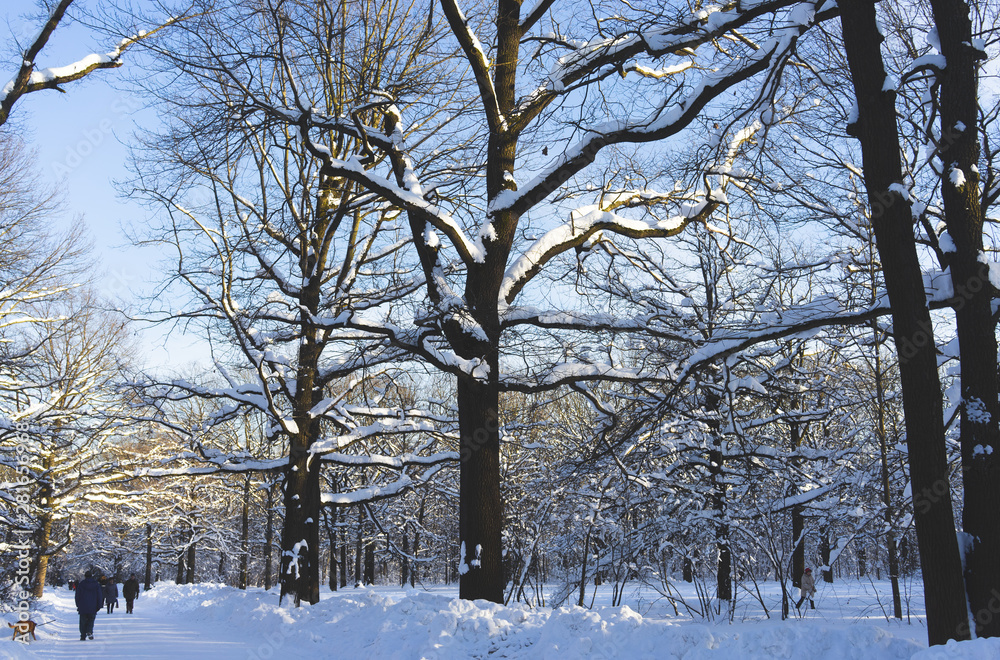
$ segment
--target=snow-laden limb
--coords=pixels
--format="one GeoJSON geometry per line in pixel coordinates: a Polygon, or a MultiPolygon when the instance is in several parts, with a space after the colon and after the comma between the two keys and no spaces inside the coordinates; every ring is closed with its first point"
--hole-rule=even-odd
{"type": "Polygon", "coordinates": [[[15,103],[26,94],[45,89],[63,91],[60,86],[83,78],[96,70],[122,67],[122,55],[127,48],[154,35],[161,30],[184,18],[180,16],[171,18],[159,26],[149,31],[143,30],[120,41],[115,48],[103,54],[97,53],[87,55],[75,62],[61,66],[42,68],[35,67],[37,58],[74,0],[60,0],[59,4],[52,9],[46,22],[38,34],[23,53],[21,66],[13,78],[5,84],[0,92],[0,125],[6,124],[15,103]]]}
{"type": "Polygon", "coordinates": [[[321,494],[321,502],[325,505],[352,505],[362,503],[368,503],[401,495],[406,492],[425,484],[446,466],[443,464],[437,464],[429,467],[417,476],[406,473],[400,474],[395,481],[388,483],[359,488],[348,492],[340,493],[325,492],[321,494]]]}
{"type": "MultiPolygon", "coordinates": [[[[144,467],[136,469],[132,474],[133,477],[160,477],[183,476],[210,475],[231,472],[235,473],[244,472],[265,472],[283,469],[287,464],[287,459],[263,460],[237,462],[229,461],[213,461],[211,465],[202,465],[198,464],[179,467],[168,467],[162,468],[144,467]]],[[[194,457],[192,455],[180,455],[178,459],[194,457]]]]}
{"type": "MultiPolygon", "coordinates": [[[[707,104],[722,92],[761,73],[767,72],[760,99],[781,78],[777,73],[793,50],[799,36],[821,18],[813,11],[808,23],[802,25],[803,13],[789,12],[793,19],[775,29],[776,36],[754,48],[744,58],[735,58],[721,66],[713,66],[694,87],[677,101],[669,95],[645,118],[634,120],[619,120],[589,128],[588,134],[519,190],[507,191],[491,201],[490,212],[508,209],[517,214],[525,213],[593,161],[602,149],[615,144],[652,142],[675,135],[688,126],[707,104]]],[[[735,3],[724,12],[717,7],[697,12],[689,21],[676,28],[655,28],[646,33],[624,35],[585,45],[572,54],[563,58],[545,86],[532,92],[519,106],[515,125],[523,127],[567,87],[586,78],[624,66],[629,59],[640,54],[658,57],[696,47],[736,29],[760,15],[781,10],[796,3],[780,1],[760,3],[747,8],[736,8],[735,3]]],[[[804,3],[814,8],[816,3],[804,3]]]]}
{"type": "MultiPolygon", "coordinates": [[[[437,465],[443,463],[454,463],[460,459],[460,453],[451,451],[445,451],[425,456],[412,453],[407,453],[396,456],[387,456],[375,454],[357,455],[334,452],[323,454],[323,462],[348,467],[386,467],[396,469],[401,469],[407,467],[437,465]]],[[[314,447],[313,452],[318,453],[314,447]]]]}
{"type": "MultiPolygon", "coordinates": [[[[376,193],[392,204],[407,211],[419,213],[439,231],[448,236],[459,255],[466,263],[482,263],[486,257],[481,243],[470,239],[460,225],[450,213],[427,200],[421,195],[398,185],[389,179],[366,170],[361,162],[355,156],[345,160],[328,155],[325,168],[332,176],[342,176],[360,184],[370,191],[376,193]]],[[[328,154],[328,149],[326,153],[317,147],[317,154],[328,154]]]]}
{"type": "Polygon", "coordinates": [[[815,488],[776,500],[771,505],[766,511],[768,513],[777,513],[788,509],[813,503],[829,494],[835,491],[835,487],[830,485],[826,485],[815,488]]]}
{"type": "MultiPolygon", "coordinates": [[[[452,349],[444,347],[440,342],[441,337],[437,328],[431,329],[421,327],[406,329],[391,323],[379,323],[353,314],[346,323],[350,327],[386,337],[392,344],[419,356],[444,372],[456,374],[466,374],[478,379],[485,379],[489,372],[489,366],[480,358],[465,359],[452,349]]],[[[462,309],[449,308],[447,312],[442,315],[444,319],[466,324],[465,331],[476,336],[481,330],[462,309]]]]}
{"type": "Polygon", "coordinates": [[[891,310],[886,302],[867,308],[845,312],[833,298],[824,298],[802,305],[777,312],[769,316],[760,327],[737,331],[719,333],[708,342],[697,348],[675,371],[676,382],[680,383],[703,366],[742,352],[754,345],[797,336],[810,336],[826,327],[866,323],[873,319],[891,314],[891,310]]]}
{"type": "Polygon", "coordinates": [[[499,293],[499,303],[503,306],[511,303],[520,291],[547,262],[570,249],[583,245],[599,232],[606,231],[633,238],[667,237],[676,235],[685,229],[691,222],[704,221],[718,208],[719,202],[704,200],[683,205],[678,215],[661,219],[639,220],[624,217],[597,205],[585,206],[573,212],[569,221],[549,231],[534,242],[507,268],[499,293]]]}
{"type": "Polygon", "coordinates": [[[400,419],[395,417],[390,417],[385,419],[378,419],[368,424],[354,426],[349,431],[328,439],[318,439],[309,449],[310,453],[321,455],[330,452],[334,452],[371,438],[408,433],[429,433],[435,431],[435,426],[429,421],[411,418],[400,419]]]}
{"type": "Polygon", "coordinates": [[[450,26],[464,53],[473,73],[479,90],[482,103],[490,129],[494,132],[499,132],[505,127],[506,121],[501,112],[498,103],[496,90],[490,75],[488,58],[479,40],[469,25],[466,17],[459,6],[457,0],[442,0],[441,4],[450,26]]]}

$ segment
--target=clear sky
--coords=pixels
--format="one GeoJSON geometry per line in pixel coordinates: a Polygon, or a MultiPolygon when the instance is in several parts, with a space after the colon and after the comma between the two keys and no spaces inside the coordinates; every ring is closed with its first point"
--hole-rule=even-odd
{"type": "MultiPolygon", "coordinates": [[[[9,125],[19,129],[36,153],[36,162],[43,179],[61,192],[67,213],[59,221],[67,225],[72,218],[83,217],[94,245],[98,288],[105,296],[131,301],[150,289],[162,275],[155,268],[161,256],[153,251],[132,246],[122,228],[144,225],[149,219],[149,210],[125,198],[124,182],[127,178],[128,144],[139,123],[155,120],[154,112],[142,109],[142,100],[129,92],[121,68],[95,72],[85,79],[65,86],[66,94],[47,90],[26,95],[15,105],[9,125]]],[[[3,0],[0,10],[0,57],[0,85],[12,78],[21,59],[14,41],[28,42],[41,27],[40,19],[28,20],[25,15],[37,12],[35,0],[3,0]]],[[[79,25],[70,24],[57,30],[35,64],[41,67],[68,65],[93,52],[106,52],[115,46],[79,25]]],[[[142,331],[143,343],[148,364],[178,366],[205,357],[204,348],[189,348],[195,338],[174,337],[166,341],[162,331],[142,331]]],[[[102,0],[76,0],[82,5],[93,6],[102,0]]],[[[126,51],[125,68],[131,64],[126,51]]]]}

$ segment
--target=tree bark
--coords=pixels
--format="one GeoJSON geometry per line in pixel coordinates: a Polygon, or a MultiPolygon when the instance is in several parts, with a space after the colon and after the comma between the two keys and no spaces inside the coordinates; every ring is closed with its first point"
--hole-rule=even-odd
{"type": "Polygon", "coordinates": [[[832,567],[830,567],[831,549],[829,530],[827,527],[823,527],[820,532],[820,554],[823,565],[831,568],[822,570],[822,578],[827,583],[834,583],[832,567]]]}
{"type": "Polygon", "coordinates": [[[249,474],[244,477],[241,517],[241,548],[239,569],[238,584],[239,588],[244,590],[248,588],[249,544],[249,505],[251,478],[249,474]]]}
{"type": "Polygon", "coordinates": [[[146,556],[144,582],[144,590],[147,591],[152,587],[152,556],[153,552],[152,531],[152,527],[150,523],[146,523],[146,556]]]}
{"type": "Polygon", "coordinates": [[[933,334],[914,237],[910,203],[889,186],[902,183],[898,130],[896,124],[894,92],[884,89],[886,76],[880,49],[882,38],[877,25],[874,4],[861,0],[843,0],[840,5],[845,49],[859,108],[858,121],[849,129],[860,141],[872,222],[890,301],[900,373],[914,503],[915,523],[921,559],[930,645],[943,644],[949,639],[968,639],[967,610],[951,502],[944,436],[942,400],[933,334]]]}
{"type": "MultiPolygon", "coordinates": [[[[186,584],[194,584],[195,580],[196,542],[192,541],[189,545],[187,551],[186,573],[185,580],[186,584]]],[[[192,538],[195,532],[192,529],[192,538]]]]}
{"type": "Polygon", "coordinates": [[[365,544],[364,553],[364,583],[367,585],[375,585],[375,545],[373,541],[370,541],[365,544]]]}
{"type": "Polygon", "coordinates": [[[498,393],[494,358],[488,383],[483,383],[467,376],[460,377],[458,387],[461,442],[459,525],[460,545],[459,569],[460,577],[459,598],[470,600],[480,599],[503,603],[502,549],[501,544],[502,514],[502,501],[500,491],[498,393]]]}
{"type": "Polygon", "coordinates": [[[965,580],[970,610],[975,620],[977,637],[1000,636],[1000,613],[996,609],[1000,588],[1000,525],[996,519],[1000,504],[1000,466],[997,453],[1000,449],[996,325],[992,312],[993,289],[989,277],[989,265],[980,260],[983,253],[983,210],[980,197],[978,122],[978,60],[986,55],[974,47],[969,5],[963,0],[931,0],[931,4],[942,52],[947,64],[939,76],[941,136],[938,154],[943,165],[941,190],[947,228],[956,250],[947,254],[956,301],[954,305],[959,346],[962,403],[960,433],[964,489],[962,526],[965,533],[965,580]]]}
{"type": "MultiPolygon", "coordinates": [[[[793,547],[792,552],[792,585],[797,588],[801,586],[801,580],[805,567],[805,549],[803,509],[799,504],[791,508],[792,538],[793,547]]],[[[801,444],[801,431],[798,422],[790,422],[790,447],[793,452],[797,452],[801,444]]],[[[794,486],[796,494],[799,489],[794,486]]]]}
{"type": "Polygon", "coordinates": [[[272,585],[272,552],[274,533],[273,517],[274,515],[274,486],[272,483],[267,490],[267,510],[264,547],[264,586],[265,590],[269,590],[272,585]]]}

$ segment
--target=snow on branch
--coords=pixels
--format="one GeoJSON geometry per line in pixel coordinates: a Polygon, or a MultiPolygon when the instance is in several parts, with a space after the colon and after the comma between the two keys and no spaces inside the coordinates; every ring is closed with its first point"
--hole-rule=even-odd
{"type": "Polygon", "coordinates": [[[431,467],[415,478],[407,474],[400,474],[396,480],[390,483],[370,486],[343,493],[334,493],[326,492],[321,494],[321,502],[325,505],[350,505],[375,501],[395,497],[426,483],[443,468],[445,464],[438,464],[431,467]]]}
{"type": "Polygon", "coordinates": [[[62,66],[37,69],[36,59],[63,18],[67,10],[74,0],[61,0],[50,14],[48,19],[37,36],[22,54],[22,63],[16,75],[0,91],[0,126],[6,122],[15,103],[26,94],[46,89],[52,89],[62,92],[62,85],[81,79],[96,70],[121,67],[123,63],[121,57],[124,51],[131,46],[154,35],[161,30],[181,20],[183,16],[173,17],[154,29],[148,31],[143,30],[120,41],[114,49],[103,54],[90,54],[73,63],[62,66]]]}
{"type": "Polygon", "coordinates": [[[479,40],[468,24],[468,21],[458,5],[457,0],[442,0],[441,4],[450,26],[464,52],[472,70],[475,78],[491,132],[498,133],[507,122],[500,111],[496,91],[489,73],[489,63],[485,52],[479,40]]]}
{"type": "Polygon", "coordinates": [[[623,217],[595,205],[584,207],[573,212],[570,221],[549,231],[538,239],[507,268],[499,293],[500,302],[510,304],[525,285],[550,260],[572,248],[580,247],[600,232],[607,231],[633,238],[666,237],[677,235],[691,222],[705,221],[718,206],[718,202],[704,200],[683,205],[679,214],[659,220],[635,220],[623,217]]]}
{"type": "MultiPolygon", "coordinates": [[[[751,50],[745,57],[733,59],[719,67],[714,67],[678,102],[673,94],[666,94],[659,106],[645,118],[634,121],[620,120],[592,127],[584,139],[571,147],[551,165],[518,191],[505,191],[490,203],[491,212],[507,209],[516,214],[524,213],[594,161],[601,150],[614,144],[651,142],[673,136],[688,126],[707,104],[732,87],[761,73],[767,72],[764,90],[780,78],[779,71],[794,49],[799,36],[819,20],[811,9],[816,5],[808,2],[800,4],[811,11],[790,11],[787,23],[775,31],[776,36],[751,50]]],[[[623,72],[630,59],[641,54],[657,57],[679,52],[690,53],[690,49],[735,30],[758,16],[771,13],[795,4],[786,0],[779,0],[738,9],[736,5],[700,10],[678,27],[653,29],[644,33],[632,33],[584,45],[574,53],[561,59],[557,69],[549,74],[549,81],[522,101],[514,121],[515,130],[521,130],[552,100],[573,84],[592,76],[602,76],[617,69],[623,72]]],[[[666,76],[671,67],[660,69],[657,76],[666,76]]]]}
{"type": "Polygon", "coordinates": [[[324,156],[326,163],[324,167],[325,173],[331,176],[341,176],[360,184],[370,191],[376,193],[395,206],[407,211],[420,213],[435,229],[444,233],[452,242],[455,249],[466,264],[483,263],[485,259],[485,251],[480,243],[470,240],[452,215],[436,205],[429,202],[419,193],[402,187],[387,178],[375,174],[365,169],[363,164],[355,157],[345,160],[333,157],[327,148],[320,145],[316,147],[324,156]]]}

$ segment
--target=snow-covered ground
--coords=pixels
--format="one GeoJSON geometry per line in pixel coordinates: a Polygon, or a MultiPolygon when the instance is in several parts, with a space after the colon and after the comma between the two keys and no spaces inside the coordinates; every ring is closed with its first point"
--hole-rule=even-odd
{"type": "MultiPolygon", "coordinates": [[[[217,584],[177,585],[162,583],[138,598],[134,615],[124,614],[124,608],[97,617],[94,641],[79,642],[77,617],[70,590],[50,589],[34,615],[39,640],[26,645],[7,639],[0,640],[0,658],[209,658],[213,660],[267,660],[271,658],[417,659],[518,658],[569,660],[576,658],[657,658],[739,660],[745,658],[779,658],[895,660],[1000,659],[1000,640],[980,640],[927,649],[922,604],[918,595],[908,598],[909,617],[902,622],[887,620],[883,612],[890,604],[888,583],[837,582],[831,585],[820,583],[816,607],[783,622],[776,618],[777,587],[773,582],[759,585],[772,613],[767,619],[760,604],[743,591],[732,623],[697,620],[675,615],[672,606],[649,589],[627,590],[623,607],[600,605],[610,597],[610,588],[600,587],[595,608],[534,608],[457,600],[455,586],[424,590],[377,588],[325,592],[319,605],[300,608],[278,607],[276,593],[255,589],[244,592],[217,584]]],[[[697,603],[693,588],[683,584],[682,594],[697,603]]]]}

